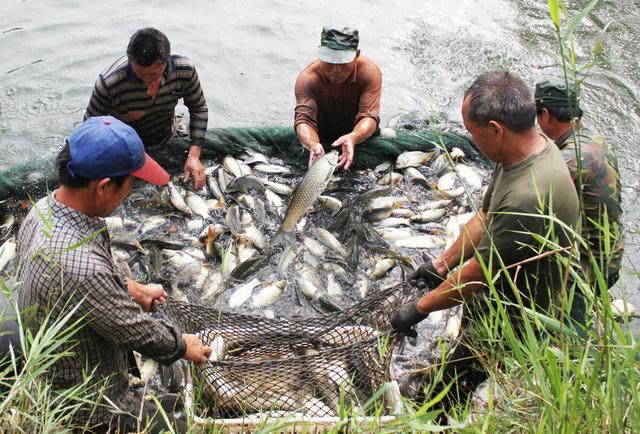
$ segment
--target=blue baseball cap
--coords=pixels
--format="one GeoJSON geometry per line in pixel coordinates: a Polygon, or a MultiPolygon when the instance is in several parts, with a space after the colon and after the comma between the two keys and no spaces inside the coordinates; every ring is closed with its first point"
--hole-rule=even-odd
{"type": "Polygon", "coordinates": [[[161,166],[145,153],[144,146],[139,136],[133,128],[112,116],[90,117],[68,137],[71,159],[67,165],[68,170],[72,176],[80,176],[90,179],[100,179],[130,175],[155,185],[166,185],[169,180],[169,175],[161,166]]]}

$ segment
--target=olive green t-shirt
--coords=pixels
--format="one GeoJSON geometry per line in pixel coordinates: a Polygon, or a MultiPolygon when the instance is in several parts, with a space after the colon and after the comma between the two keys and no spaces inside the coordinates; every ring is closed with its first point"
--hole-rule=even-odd
{"type": "MultiPolygon", "coordinates": [[[[488,219],[487,231],[480,241],[477,254],[486,264],[490,264],[494,275],[501,267],[496,252],[507,267],[543,253],[553,250],[558,247],[537,239],[535,235],[553,240],[563,247],[570,246],[572,238],[557,222],[550,221],[549,216],[553,216],[570,227],[575,227],[579,216],[578,198],[563,156],[552,141],[548,140],[545,149],[516,164],[508,166],[498,164],[483,200],[483,209],[488,219]]],[[[510,270],[510,274],[524,303],[530,307],[532,299],[538,308],[546,311],[559,292],[562,279],[562,267],[558,266],[555,255],[551,255],[510,270]]],[[[515,293],[502,272],[498,279],[496,287],[507,300],[515,301],[515,293]]]]}

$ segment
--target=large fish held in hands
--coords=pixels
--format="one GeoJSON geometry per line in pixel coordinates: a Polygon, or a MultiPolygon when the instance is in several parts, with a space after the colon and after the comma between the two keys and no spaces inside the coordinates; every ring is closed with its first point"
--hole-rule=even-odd
{"type": "Polygon", "coordinates": [[[296,187],[293,193],[284,219],[279,229],[274,237],[274,243],[279,242],[284,236],[289,242],[294,241],[294,231],[296,223],[302,218],[316,201],[326,187],[332,176],[338,161],[338,153],[334,151],[326,154],[315,163],[308,171],[296,187]]]}

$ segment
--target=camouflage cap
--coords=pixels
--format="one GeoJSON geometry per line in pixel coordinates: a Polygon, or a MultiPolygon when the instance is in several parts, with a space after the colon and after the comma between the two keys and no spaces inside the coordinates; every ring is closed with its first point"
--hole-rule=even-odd
{"type": "Polygon", "coordinates": [[[359,34],[357,29],[346,27],[341,28],[329,26],[324,26],[322,30],[321,39],[321,43],[318,50],[318,55],[320,59],[328,63],[337,64],[343,64],[352,62],[355,58],[359,41],[359,34]]]}
{"type": "Polygon", "coordinates": [[[575,84],[570,82],[569,89],[564,81],[557,79],[549,79],[538,82],[535,89],[534,98],[537,105],[549,107],[558,107],[579,108],[578,104],[579,94],[579,89],[575,84]]]}

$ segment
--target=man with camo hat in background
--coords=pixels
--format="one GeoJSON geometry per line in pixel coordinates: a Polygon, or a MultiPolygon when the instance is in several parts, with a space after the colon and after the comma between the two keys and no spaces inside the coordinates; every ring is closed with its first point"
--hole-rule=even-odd
{"type": "Polygon", "coordinates": [[[318,57],[299,74],[295,86],[296,103],[294,128],[301,143],[310,153],[309,166],[323,156],[329,147],[340,147],[342,151],[337,167],[349,168],[353,162],[355,145],[363,142],[370,137],[378,130],[381,94],[381,73],[379,68],[372,60],[360,55],[358,30],[354,28],[342,28],[325,26],[322,31],[318,57]]]}
{"type": "MultiPolygon", "coordinates": [[[[553,140],[561,150],[579,195],[584,206],[584,217],[582,223],[582,236],[589,245],[589,250],[581,245],[580,258],[582,269],[586,271],[592,288],[596,289],[594,267],[589,257],[589,251],[593,255],[593,260],[604,277],[609,289],[618,280],[623,250],[623,237],[621,221],[621,187],[617,159],[613,149],[602,136],[583,127],[581,123],[583,112],[579,105],[579,88],[573,84],[567,85],[563,80],[550,79],[536,83],[535,98],[538,124],[544,133],[553,140]],[[608,234],[601,228],[609,226],[608,234]]],[[[576,292],[571,314],[574,321],[581,325],[585,323],[586,301],[582,293],[576,292]]]]}

